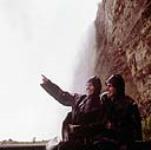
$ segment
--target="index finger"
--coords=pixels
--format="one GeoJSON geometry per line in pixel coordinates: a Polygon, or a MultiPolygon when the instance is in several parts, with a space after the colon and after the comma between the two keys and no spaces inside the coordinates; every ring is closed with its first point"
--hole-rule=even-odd
{"type": "Polygon", "coordinates": [[[46,79],[48,78],[44,75],[42,74],[41,74],[42,77],[46,79]]]}

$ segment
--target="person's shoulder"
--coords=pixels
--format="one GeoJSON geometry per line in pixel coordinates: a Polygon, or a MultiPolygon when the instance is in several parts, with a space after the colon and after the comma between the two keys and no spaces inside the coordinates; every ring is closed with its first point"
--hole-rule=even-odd
{"type": "Polygon", "coordinates": [[[102,103],[106,102],[108,98],[107,97],[107,92],[104,92],[100,94],[100,99],[101,103],[102,103]]]}
{"type": "Polygon", "coordinates": [[[100,99],[105,98],[107,97],[107,93],[109,92],[104,92],[100,94],[100,99]]]}
{"type": "Polygon", "coordinates": [[[133,106],[137,106],[137,104],[135,100],[131,97],[127,95],[126,94],[125,98],[128,104],[133,106]]]}
{"type": "Polygon", "coordinates": [[[75,100],[78,101],[85,98],[87,96],[84,94],[74,93],[73,95],[75,100]]]}
{"type": "Polygon", "coordinates": [[[73,95],[75,98],[86,97],[86,95],[84,94],[74,93],[73,95]]]}

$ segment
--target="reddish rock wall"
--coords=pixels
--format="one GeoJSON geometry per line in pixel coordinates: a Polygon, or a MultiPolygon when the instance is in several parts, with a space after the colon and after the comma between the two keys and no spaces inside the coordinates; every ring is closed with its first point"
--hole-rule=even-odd
{"type": "Polygon", "coordinates": [[[104,0],[99,6],[96,21],[95,21],[97,33],[97,54],[95,72],[100,76],[102,80],[106,80],[107,76],[113,73],[121,73],[124,77],[127,83],[126,87],[126,92],[134,98],[139,101],[147,101],[151,100],[151,1],[149,0],[104,0]]]}

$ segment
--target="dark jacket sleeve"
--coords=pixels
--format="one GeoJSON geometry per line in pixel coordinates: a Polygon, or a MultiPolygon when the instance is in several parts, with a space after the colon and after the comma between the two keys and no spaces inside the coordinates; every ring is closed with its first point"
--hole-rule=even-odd
{"type": "Polygon", "coordinates": [[[133,133],[134,131],[133,135],[134,133],[134,140],[142,140],[142,132],[141,119],[137,104],[136,105],[135,103],[131,105],[131,117],[133,125],[133,133]]]}
{"type": "Polygon", "coordinates": [[[64,91],[58,86],[49,80],[45,83],[40,84],[46,91],[60,103],[66,106],[72,106],[74,103],[74,96],[69,93],[64,91]]]}
{"type": "Polygon", "coordinates": [[[69,126],[68,125],[72,123],[72,112],[69,112],[66,117],[62,124],[62,137],[63,141],[68,141],[69,139],[70,131],[69,130],[69,126]]]}

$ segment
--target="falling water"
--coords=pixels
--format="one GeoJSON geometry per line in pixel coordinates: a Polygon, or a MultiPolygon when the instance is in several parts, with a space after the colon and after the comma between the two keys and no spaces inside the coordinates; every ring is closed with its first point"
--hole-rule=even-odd
{"type": "Polygon", "coordinates": [[[94,21],[88,28],[83,37],[81,40],[81,42],[79,48],[80,49],[78,54],[77,56],[77,60],[78,62],[75,67],[76,68],[74,72],[73,88],[75,92],[82,93],[85,91],[84,87],[87,80],[90,76],[94,75],[94,69],[96,54],[96,31],[94,21]]]}

